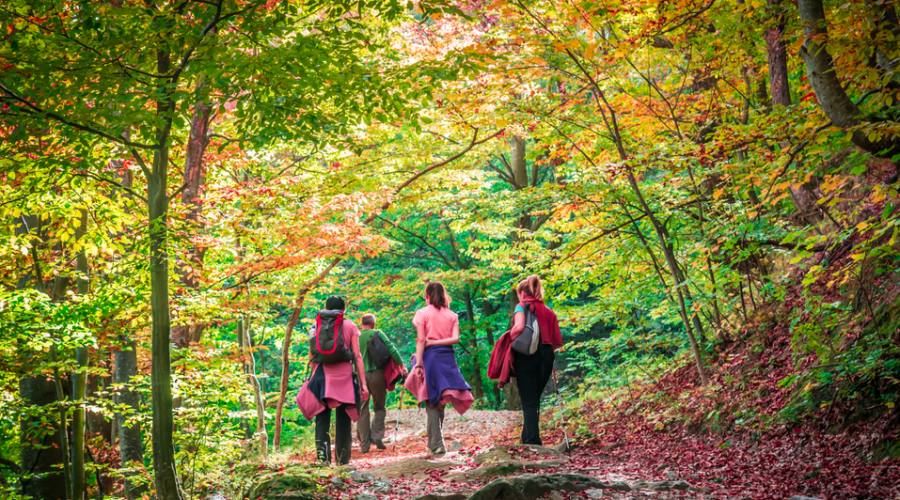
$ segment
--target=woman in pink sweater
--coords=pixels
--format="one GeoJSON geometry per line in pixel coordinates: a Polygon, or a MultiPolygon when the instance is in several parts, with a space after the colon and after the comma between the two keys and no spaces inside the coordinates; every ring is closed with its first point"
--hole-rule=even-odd
{"type": "Polygon", "coordinates": [[[442,434],[442,425],[444,418],[444,408],[447,403],[451,403],[461,415],[470,407],[474,399],[469,386],[463,378],[456,361],[453,345],[459,343],[460,333],[458,315],[449,309],[449,299],[445,289],[440,282],[429,282],[425,290],[426,306],[417,311],[413,320],[417,333],[416,353],[414,371],[410,376],[423,377],[427,389],[426,412],[427,420],[428,448],[432,454],[439,455],[446,452],[442,434]]]}

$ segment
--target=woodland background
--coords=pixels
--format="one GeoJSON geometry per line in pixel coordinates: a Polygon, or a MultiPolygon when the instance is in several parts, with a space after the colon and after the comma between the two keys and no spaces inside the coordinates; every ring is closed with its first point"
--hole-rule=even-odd
{"type": "Polygon", "coordinates": [[[567,424],[584,446],[605,440],[604,426],[639,420],[622,434],[648,428],[660,447],[677,436],[704,436],[727,444],[798,432],[854,459],[842,482],[809,487],[822,496],[891,496],[897,475],[898,321],[898,16],[890,0],[644,0],[540,2],[495,1],[7,0],[0,4],[0,463],[0,496],[44,498],[150,494],[167,499],[241,490],[239,471],[309,444],[308,426],[291,403],[305,373],[306,334],[317,307],[333,292],[347,296],[351,318],[372,311],[406,356],[414,351],[413,311],[421,306],[424,279],[446,283],[463,329],[457,357],[482,409],[516,407],[515,393],[499,390],[484,374],[491,347],[509,323],[513,284],[530,273],[540,274],[568,341],[557,364],[572,415],[567,424]],[[888,477],[872,481],[872,466],[888,477]]]}

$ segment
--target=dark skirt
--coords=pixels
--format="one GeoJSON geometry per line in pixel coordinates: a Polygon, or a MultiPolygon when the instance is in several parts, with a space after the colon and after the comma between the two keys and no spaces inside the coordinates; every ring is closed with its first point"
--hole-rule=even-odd
{"type": "Polygon", "coordinates": [[[425,349],[423,357],[429,405],[439,405],[445,391],[471,391],[470,387],[461,374],[455,358],[454,349],[450,346],[432,346],[425,349]]]}

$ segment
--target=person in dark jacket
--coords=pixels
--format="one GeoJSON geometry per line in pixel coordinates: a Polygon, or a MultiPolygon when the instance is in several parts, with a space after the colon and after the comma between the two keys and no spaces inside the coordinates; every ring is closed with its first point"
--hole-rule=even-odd
{"type": "Polygon", "coordinates": [[[370,396],[369,400],[363,401],[360,408],[357,424],[357,436],[359,440],[361,452],[368,453],[372,443],[380,450],[386,449],[383,441],[384,437],[386,412],[385,403],[388,387],[397,380],[388,380],[388,373],[393,373],[395,377],[400,376],[405,377],[406,370],[401,357],[395,345],[383,331],[375,328],[376,318],[374,314],[364,314],[361,319],[361,331],[359,341],[359,347],[365,370],[365,376],[370,396]],[[369,344],[376,335],[381,340],[390,354],[388,365],[380,367],[374,364],[368,352],[369,344]],[[370,400],[374,407],[374,420],[370,416],[370,400]],[[388,370],[392,361],[398,369],[388,370]]]}
{"type": "Polygon", "coordinates": [[[534,274],[519,283],[517,289],[519,302],[515,309],[513,323],[509,333],[512,341],[525,331],[526,308],[530,309],[536,317],[540,332],[540,344],[534,354],[524,354],[513,351],[513,365],[516,381],[522,404],[523,418],[523,426],[521,440],[523,444],[541,445],[539,426],[539,413],[541,396],[552,374],[555,356],[554,350],[562,346],[562,339],[556,314],[543,303],[543,289],[539,277],[534,274]]]}

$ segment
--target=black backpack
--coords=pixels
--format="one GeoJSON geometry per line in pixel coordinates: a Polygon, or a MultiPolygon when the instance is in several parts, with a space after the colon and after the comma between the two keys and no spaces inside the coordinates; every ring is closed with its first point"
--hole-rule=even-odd
{"type": "Polygon", "coordinates": [[[372,367],[379,369],[383,369],[391,359],[391,353],[385,342],[380,336],[380,332],[375,332],[374,331],[367,344],[367,355],[372,367]]]}
{"type": "Polygon", "coordinates": [[[337,310],[322,310],[317,314],[315,332],[310,339],[310,350],[314,362],[328,364],[349,361],[353,359],[353,352],[345,345],[343,327],[343,311],[337,310]]]}

